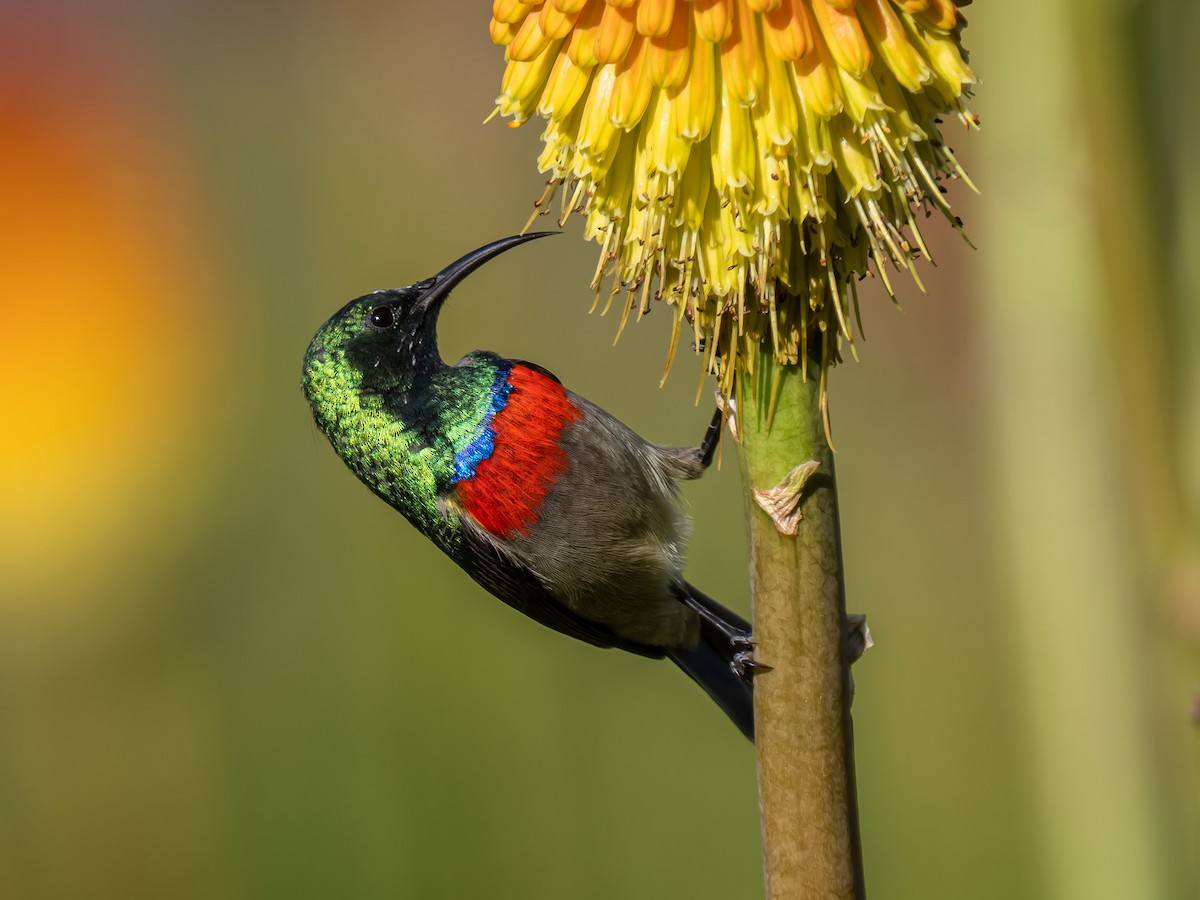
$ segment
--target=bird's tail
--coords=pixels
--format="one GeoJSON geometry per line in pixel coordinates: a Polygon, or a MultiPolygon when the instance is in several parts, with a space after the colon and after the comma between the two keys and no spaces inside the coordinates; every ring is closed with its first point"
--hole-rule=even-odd
{"type": "Polygon", "coordinates": [[[701,640],[692,650],[666,649],[667,656],[705,691],[729,717],[744,735],[753,742],[754,732],[751,679],[749,674],[738,674],[735,655],[748,649],[751,632],[750,623],[685,582],[676,588],[680,599],[701,615],[701,640]]]}

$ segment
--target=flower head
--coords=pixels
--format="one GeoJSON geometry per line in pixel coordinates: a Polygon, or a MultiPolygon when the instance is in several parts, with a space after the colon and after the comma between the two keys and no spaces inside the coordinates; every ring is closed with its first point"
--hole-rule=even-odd
{"type": "Polygon", "coordinates": [[[822,378],[845,340],[853,347],[852,314],[857,314],[856,280],[873,266],[891,295],[888,268],[914,270],[914,256],[927,253],[914,210],[939,210],[959,228],[938,182],[964,174],[939,135],[940,116],[952,112],[971,128],[977,122],[962,103],[973,78],[959,40],[964,21],[951,0],[494,0],[491,39],[505,46],[507,63],[496,111],[520,124],[536,114],[548,120],[539,167],[551,176],[541,208],[563,187],[563,213],[584,213],[587,235],[603,247],[593,286],[598,296],[611,273],[609,298],[626,291],[622,327],[634,306],[643,315],[657,298],[676,308],[668,367],[684,320],[727,392],[736,370],[752,371],[758,344],[768,342],[779,364],[801,363],[819,351],[822,378]]]}

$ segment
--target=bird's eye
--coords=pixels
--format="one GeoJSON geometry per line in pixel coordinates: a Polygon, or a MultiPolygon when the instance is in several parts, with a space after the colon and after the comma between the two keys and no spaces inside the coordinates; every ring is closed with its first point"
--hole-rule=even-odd
{"type": "Polygon", "coordinates": [[[392,327],[395,321],[394,312],[390,306],[384,305],[380,305],[372,309],[368,316],[368,321],[371,326],[380,329],[387,329],[392,327]]]}

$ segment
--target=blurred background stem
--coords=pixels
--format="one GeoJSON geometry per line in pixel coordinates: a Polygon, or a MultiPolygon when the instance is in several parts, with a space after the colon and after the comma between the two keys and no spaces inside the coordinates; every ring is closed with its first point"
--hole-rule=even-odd
{"type": "Polygon", "coordinates": [[[767,896],[773,900],[800,897],[864,897],[850,714],[849,660],[845,658],[843,637],[846,623],[840,531],[832,453],[827,444],[819,401],[819,367],[812,364],[806,381],[796,367],[777,367],[768,347],[759,355],[757,384],[740,383],[738,397],[739,454],[748,527],[756,659],[773,668],[755,681],[756,740],[767,896]],[[794,534],[784,534],[756,501],[755,492],[777,487],[803,510],[794,534]],[[788,476],[810,460],[819,465],[807,480],[788,476]]]}
{"type": "MultiPolygon", "coordinates": [[[[1178,638],[1161,615],[1162,591],[1184,538],[1176,436],[1178,389],[1170,345],[1170,298],[1161,274],[1167,269],[1148,171],[1139,165],[1148,136],[1131,102],[1139,87],[1123,64],[1148,22],[1149,4],[1025,5],[1041,24],[1031,31],[1017,18],[996,17],[994,38],[1002,45],[1019,42],[1039,67],[1016,69],[988,86],[999,106],[1038,94],[1021,125],[993,118],[982,153],[1014,164],[994,167],[993,197],[1025,197],[1024,202],[984,204],[985,243],[1005,250],[985,258],[985,311],[981,337],[990,375],[992,479],[1011,607],[1016,664],[1022,673],[1028,747],[1038,816],[1034,825],[1047,895],[1060,898],[1181,896],[1187,840],[1184,809],[1194,801],[1194,773],[1169,783],[1160,776],[1187,751],[1186,697],[1164,691],[1164,654],[1178,638]]],[[[1169,170],[1162,169],[1159,184],[1171,185],[1169,170]]]]}

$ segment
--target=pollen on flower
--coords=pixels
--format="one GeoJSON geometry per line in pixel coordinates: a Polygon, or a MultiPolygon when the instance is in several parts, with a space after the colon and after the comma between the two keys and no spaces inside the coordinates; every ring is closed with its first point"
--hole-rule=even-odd
{"type": "Polygon", "coordinates": [[[820,360],[821,377],[853,341],[858,279],[873,271],[894,298],[888,269],[903,269],[919,282],[914,260],[930,254],[916,220],[937,211],[962,232],[943,194],[942,180],[967,177],[939,133],[940,116],[951,114],[973,129],[979,121],[963,104],[975,79],[959,41],[965,20],[952,0],[494,0],[490,37],[505,48],[507,64],[495,110],[516,125],[536,115],[547,120],[539,166],[550,182],[534,213],[545,213],[555,193],[562,198],[560,221],[576,211],[586,217],[585,234],[602,248],[592,287],[606,306],[624,292],[620,331],[636,307],[639,319],[656,299],[674,306],[668,369],[684,327],[727,393],[737,370],[752,373],[758,344],[770,346],[778,363],[806,365],[810,356],[820,360]]]}

